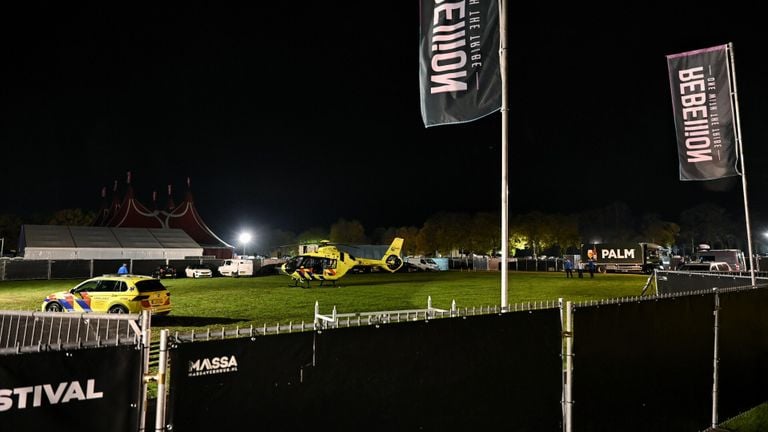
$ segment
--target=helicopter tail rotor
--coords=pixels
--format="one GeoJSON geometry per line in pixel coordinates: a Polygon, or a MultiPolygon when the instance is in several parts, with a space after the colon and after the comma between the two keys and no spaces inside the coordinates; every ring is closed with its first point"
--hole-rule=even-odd
{"type": "Polygon", "coordinates": [[[397,255],[390,255],[386,257],[385,262],[387,268],[390,272],[394,272],[400,269],[403,265],[403,260],[397,255]]]}

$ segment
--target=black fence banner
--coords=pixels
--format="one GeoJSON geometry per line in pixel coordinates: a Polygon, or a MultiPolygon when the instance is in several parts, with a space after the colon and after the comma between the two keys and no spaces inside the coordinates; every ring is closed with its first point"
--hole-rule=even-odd
{"type": "Polygon", "coordinates": [[[338,329],[318,335],[317,365],[310,376],[317,390],[313,410],[320,424],[334,424],[339,430],[418,431],[476,430],[480,431],[501,430],[529,431],[562,431],[562,375],[560,309],[549,309],[384,325],[338,329]]]}
{"type": "Polygon", "coordinates": [[[667,59],[676,131],[680,172],[680,180],[710,180],[740,175],[736,168],[738,151],[735,140],[735,126],[732,108],[728,44],[671,55],[667,59]]]}
{"type": "MultiPolygon", "coordinates": [[[[312,367],[314,332],[300,332],[250,338],[241,338],[178,344],[169,352],[172,368],[167,422],[176,432],[210,430],[214,431],[241,430],[243,425],[253,425],[254,429],[271,431],[284,430],[300,430],[286,427],[308,417],[304,408],[306,401],[299,393],[308,368],[312,367]]],[[[313,422],[308,421],[302,424],[305,428],[313,422]]]]}
{"type": "Polygon", "coordinates": [[[74,279],[78,278],[83,279],[91,278],[91,260],[56,260],[51,262],[50,275],[50,279],[74,279]]]}
{"type": "Polygon", "coordinates": [[[455,123],[461,123],[475,120],[499,110],[501,106],[502,89],[499,65],[499,9],[497,0],[420,0],[420,63],[419,74],[421,90],[421,108],[423,121],[426,127],[455,123]]]}
{"type": "Polygon", "coordinates": [[[120,346],[103,348],[7,355],[0,356],[0,424],[3,431],[47,431],[76,430],[80,432],[134,432],[138,430],[141,407],[142,359],[141,351],[132,346],[120,346]]]}
{"type": "Polygon", "coordinates": [[[768,308],[768,288],[758,288],[736,292],[720,293],[719,332],[719,375],[718,379],[719,393],[719,417],[721,421],[731,418],[765,402],[768,398],[768,331],[768,322],[765,318],[765,312],[768,308]]]}
{"type": "MultiPolygon", "coordinates": [[[[727,272],[719,274],[715,274],[703,272],[661,271],[657,271],[656,277],[657,285],[657,294],[662,295],[688,293],[696,291],[710,291],[714,288],[730,288],[747,287],[751,286],[751,279],[749,275],[743,276],[737,273],[733,274],[727,272]]],[[[757,278],[758,284],[768,284],[768,279],[764,278],[757,278]]]]}
{"type": "Polygon", "coordinates": [[[238,430],[238,425],[251,424],[261,430],[292,432],[313,426],[338,430],[397,431],[492,430],[509,421],[515,431],[562,430],[562,375],[560,309],[524,312],[377,325],[206,342],[182,343],[171,351],[172,372],[169,411],[173,431],[238,430]]]}
{"type": "Polygon", "coordinates": [[[632,303],[612,304],[576,308],[574,312],[574,353],[573,416],[574,430],[589,431],[700,431],[710,426],[712,405],[712,361],[714,341],[713,330],[714,295],[706,294],[632,303]]]}

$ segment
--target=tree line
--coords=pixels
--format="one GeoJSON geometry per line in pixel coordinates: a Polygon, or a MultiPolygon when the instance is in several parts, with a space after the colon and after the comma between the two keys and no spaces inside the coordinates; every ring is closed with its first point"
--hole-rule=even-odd
{"type": "MultiPolygon", "coordinates": [[[[675,254],[690,255],[699,244],[705,243],[714,248],[733,248],[746,250],[746,231],[743,219],[736,218],[723,208],[707,202],[681,212],[677,221],[667,220],[654,213],[635,214],[626,204],[618,201],[603,207],[572,214],[561,214],[536,211],[511,215],[509,222],[509,249],[512,256],[560,256],[567,253],[579,253],[582,244],[621,242],[653,242],[671,248],[675,254]]],[[[430,217],[420,226],[378,227],[367,231],[360,221],[341,218],[328,228],[314,227],[297,234],[277,228],[270,228],[260,232],[253,247],[259,254],[270,256],[292,254],[292,245],[323,240],[351,244],[389,244],[394,237],[404,237],[404,255],[494,254],[500,252],[500,213],[487,213],[440,212],[430,217]]],[[[19,216],[8,214],[0,215],[0,237],[5,239],[5,253],[17,249],[21,223],[37,224],[89,226],[97,214],[79,209],[64,209],[49,215],[35,215],[24,221],[19,216]]]]}
{"type": "MultiPolygon", "coordinates": [[[[707,244],[714,248],[734,248],[746,251],[746,231],[743,219],[734,218],[723,208],[710,203],[704,203],[681,212],[676,221],[666,219],[655,213],[636,214],[624,203],[616,201],[604,207],[572,214],[561,214],[536,211],[511,215],[509,222],[509,249],[512,256],[561,256],[568,253],[579,253],[582,246],[591,243],[636,242],[653,242],[672,249],[675,254],[692,256],[699,244],[707,244]]],[[[394,237],[404,237],[404,254],[412,255],[492,254],[500,252],[500,213],[484,213],[439,212],[425,221],[422,226],[380,227],[367,232],[360,221],[340,219],[328,229],[312,228],[296,235],[287,231],[274,230],[263,239],[261,250],[274,255],[278,245],[313,242],[324,239],[339,243],[358,244],[389,244],[394,237]]]]}

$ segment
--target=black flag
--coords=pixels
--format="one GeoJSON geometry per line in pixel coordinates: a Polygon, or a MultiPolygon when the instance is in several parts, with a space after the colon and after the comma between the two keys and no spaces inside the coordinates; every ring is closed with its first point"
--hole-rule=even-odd
{"type": "Polygon", "coordinates": [[[740,175],[736,167],[738,155],[735,139],[735,124],[732,109],[730,69],[727,44],[714,47],[667,56],[678,147],[678,154],[680,170],[680,180],[711,180],[726,177],[740,175]]]}
{"type": "Polygon", "coordinates": [[[499,68],[499,20],[498,0],[421,0],[420,68],[421,102],[422,117],[426,127],[472,121],[497,111],[501,105],[501,80],[499,68]]]}

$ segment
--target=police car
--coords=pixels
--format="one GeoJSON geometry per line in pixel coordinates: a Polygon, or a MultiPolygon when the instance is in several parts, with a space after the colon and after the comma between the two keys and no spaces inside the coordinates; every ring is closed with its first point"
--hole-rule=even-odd
{"type": "Polygon", "coordinates": [[[89,312],[112,313],[140,313],[144,310],[149,310],[152,314],[163,315],[170,313],[171,309],[170,293],[160,280],[149,276],[133,275],[106,275],[86,280],[68,291],[53,293],[47,296],[42,303],[41,311],[56,312],[89,312]]]}

